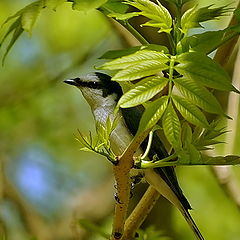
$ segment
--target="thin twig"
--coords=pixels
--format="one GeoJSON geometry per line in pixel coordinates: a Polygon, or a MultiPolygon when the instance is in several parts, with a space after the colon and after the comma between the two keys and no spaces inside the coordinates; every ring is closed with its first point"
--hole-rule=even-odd
{"type": "Polygon", "coordinates": [[[135,235],[135,233],[144,221],[154,206],[160,195],[158,191],[150,185],[147,190],[143,196],[138,204],[132,212],[131,214],[128,218],[125,224],[124,234],[121,240],[130,240],[134,239],[135,235]]]}

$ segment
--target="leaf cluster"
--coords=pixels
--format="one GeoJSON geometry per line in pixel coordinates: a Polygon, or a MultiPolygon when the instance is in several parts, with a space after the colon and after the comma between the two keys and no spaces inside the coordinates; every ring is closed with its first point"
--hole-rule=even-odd
{"type": "Polygon", "coordinates": [[[124,13],[128,8],[125,4],[121,3],[121,0],[90,0],[92,1],[86,0],[38,0],[23,8],[13,15],[7,18],[3,25],[7,24],[13,21],[9,27],[7,31],[0,42],[0,47],[6,40],[8,36],[12,34],[12,36],[6,48],[6,50],[2,60],[3,65],[5,60],[5,59],[16,41],[21,35],[25,31],[31,35],[34,25],[38,17],[43,9],[47,8],[56,11],[57,7],[65,3],[71,4],[73,10],[86,11],[93,10],[91,9],[96,9],[104,5],[105,7],[114,11],[120,12],[124,13]]]}
{"type": "MultiPolygon", "coordinates": [[[[163,32],[169,36],[172,49],[166,50],[163,47],[161,50],[144,48],[136,48],[128,49],[125,56],[122,51],[112,51],[105,54],[110,61],[102,65],[100,69],[117,71],[112,78],[113,81],[124,82],[132,82],[130,90],[125,93],[120,99],[118,103],[118,107],[125,108],[134,107],[142,104],[146,108],[140,122],[137,134],[140,134],[145,131],[150,131],[156,124],[160,124],[167,139],[177,154],[179,159],[178,164],[184,164],[184,161],[191,165],[191,159],[194,158],[195,164],[203,163],[205,157],[202,156],[201,151],[207,149],[207,146],[219,143],[215,139],[220,132],[215,130],[215,124],[209,124],[205,113],[210,113],[229,118],[224,112],[221,105],[211,91],[214,90],[240,92],[231,83],[231,79],[222,67],[207,55],[234,36],[239,33],[233,27],[218,31],[207,32],[190,36],[186,35],[191,28],[202,27],[201,23],[216,19],[229,13],[232,9],[227,6],[224,6],[215,8],[211,5],[202,8],[194,7],[181,14],[181,9],[186,1],[168,1],[176,5],[181,15],[174,19],[167,9],[159,2],[155,3],[148,0],[127,0],[125,3],[138,9],[138,12],[132,12],[132,17],[140,15],[147,17],[149,20],[141,26],[157,27],[159,33],[163,32]],[[186,140],[185,128],[182,124],[183,120],[192,125],[189,129],[203,129],[198,139],[190,142],[186,140]]],[[[121,14],[122,19],[127,14],[121,14]]],[[[126,19],[131,16],[128,12],[128,16],[126,19]]]]}
{"type": "MultiPolygon", "coordinates": [[[[204,150],[206,145],[206,131],[216,132],[214,126],[207,121],[206,113],[214,114],[227,117],[218,101],[211,91],[215,90],[240,92],[231,84],[231,79],[221,66],[207,55],[230,39],[239,34],[239,27],[235,26],[218,31],[213,31],[187,36],[188,31],[193,28],[202,27],[201,23],[216,19],[229,13],[232,9],[227,6],[217,7],[211,5],[200,8],[196,6],[184,12],[182,10],[183,5],[189,0],[167,0],[177,8],[177,16],[172,16],[168,10],[158,1],[154,2],[149,0],[95,0],[91,1],[85,0],[38,0],[27,6],[8,18],[4,23],[14,20],[2,40],[1,45],[12,32],[13,34],[2,61],[23,31],[31,33],[32,29],[37,18],[42,9],[49,8],[54,10],[63,3],[68,2],[74,10],[83,10],[98,9],[108,16],[127,23],[129,18],[143,16],[149,19],[141,26],[156,27],[159,33],[167,34],[171,48],[154,44],[147,44],[127,49],[107,52],[101,57],[110,60],[101,66],[100,69],[115,71],[112,81],[128,83],[131,87],[120,99],[118,103],[118,108],[126,108],[144,105],[145,109],[139,125],[137,135],[152,130],[156,124],[160,124],[164,134],[174,150],[181,157],[181,152],[195,154],[200,156],[200,151],[204,150]],[[205,129],[195,142],[187,142],[183,122],[189,123],[192,129],[205,129]],[[128,6],[134,7],[137,11],[127,12],[128,6]]],[[[83,150],[89,150],[108,156],[113,162],[115,157],[111,151],[109,137],[113,128],[110,119],[107,126],[97,126],[98,139],[93,139],[91,135],[84,137],[80,134],[79,140],[84,147],[83,150]]],[[[208,139],[209,145],[215,144],[213,132],[208,139]]],[[[234,15],[239,16],[236,10],[234,15]]]]}
{"type": "Polygon", "coordinates": [[[117,125],[119,121],[119,117],[116,117],[113,121],[108,117],[105,125],[101,124],[100,122],[96,122],[96,130],[97,134],[93,137],[92,133],[90,131],[89,136],[85,136],[79,131],[78,130],[79,134],[80,135],[75,138],[80,142],[81,146],[80,150],[90,152],[94,152],[99,154],[105,157],[107,157],[107,159],[113,163],[117,162],[116,161],[116,157],[112,150],[111,151],[110,138],[112,132],[113,132],[117,125]]]}

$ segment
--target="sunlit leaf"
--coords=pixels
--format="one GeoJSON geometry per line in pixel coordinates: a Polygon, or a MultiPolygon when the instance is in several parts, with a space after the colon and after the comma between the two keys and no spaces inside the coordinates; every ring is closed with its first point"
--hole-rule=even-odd
{"type": "Polygon", "coordinates": [[[23,11],[21,16],[22,28],[26,31],[30,33],[31,33],[34,23],[35,23],[38,16],[41,10],[43,9],[44,5],[43,1],[37,1],[39,2],[35,2],[26,7],[25,7],[24,11],[23,11]]]}
{"type": "Polygon", "coordinates": [[[101,11],[106,12],[106,15],[110,13],[108,12],[115,13],[120,13],[122,14],[126,12],[129,7],[125,4],[124,4],[122,0],[109,0],[104,4],[102,6],[101,11]]]}
{"type": "Polygon", "coordinates": [[[182,125],[182,137],[181,135],[182,139],[182,142],[185,143],[191,143],[192,141],[192,130],[188,123],[186,122],[185,121],[182,125]]]}
{"type": "Polygon", "coordinates": [[[224,16],[231,11],[231,8],[229,8],[226,6],[219,7],[215,8],[210,8],[214,5],[213,4],[206,7],[203,7],[198,9],[196,6],[186,11],[183,15],[181,19],[181,31],[182,29],[183,33],[187,33],[188,30],[192,28],[201,27],[200,23],[211,20],[217,19],[222,16],[224,16]]]}
{"type": "Polygon", "coordinates": [[[98,8],[108,1],[109,0],[90,0],[92,1],[86,0],[73,0],[73,2],[72,6],[74,10],[85,11],[87,11],[98,8]]]}
{"type": "Polygon", "coordinates": [[[190,79],[208,87],[220,90],[227,91],[233,91],[240,93],[236,88],[232,86],[230,77],[220,65],[212,60],[212,59],[201,53],[193,52],[187,52],[189,53],[184,53],[177,56],[177,61],[181,64],[179,64],[174,67],[176,71],[177,71],[181,74],[186,78],[190,79]]]}
{"type": "Polygon", "coordinates": [[[214,50],[224,41],[224,34],[227,30],[220,30],[218,31],[210,31],[199,34],[196,34],[188,37],[184,37],[177,45],[177,52],[180,53],[191,51],[200,52],[207,54],[211,53],[214,50]]]}
{"type": "Polygon", "coordinates": [[[178,164],[181,165],[191,165],[198,164],[202,162],[202,157],[200,152],[195,146],[190,143],[185,143],[184,149],[183,150],[179,152],[178,157],[178,164]]]}
{"type": "Polygon", "coordinates": [[[139,16],[139,13],[135,12],[132,12],[128,13],[123,13],[125,14],[119,13],[111,13],[106,16],[111,17],[116,19],[119,20],[127,20],[133,17],[138,16],[139,16]]]}
{"type": "Polygon", "coordinates": [[[155,51],[147,50],[141,50],[132,54],[125,56],[122,57],[106,63],[101,66],[101,70],[102,69],[114,70],[127,68],[133,65],[140,64],[141,64],[145,61],[154,60],[158,60],[159,62],[159,64],[164,63],[165,63],[170,60],[169,59],[164,53],[155,51]]]}
{"type": "Polygon", "coordinates": [[[51,9],[56,10],[56,8],[65,2],[67,2],[67,0],[45,0],[45,6],[51,9]]]}
{"type": "Polygon", "coordinates": [[[160,28],[159,32],[168,32],[168,34],[171,30],[172,23],[172,19],[170,14],[168,10],[158,2],[157,3],[157,4],[151,1],[147,0],[134,0],[132,1],[126,0],[126,3],[130,5],[135,7],[140,10],[139,14],[144,16],[150,19],[151,20],[142,25],[149,26],[154,26],[154,25],[158,28],[160,28]]]}
{"type": "Polygon", "coordinates": [[[7,31],[3,37],[1,41],[0,46],[1,46],[8,36],[10,34],[17,28],[20,26],[21,28],[21,22],[20,18],[17,18],[11,25],[8,29],[7,31]]]}
{"type": "Polygon", "coordinates": [[[39,0],[28,5],[22,9],[20,10],[15,14],[7,18],[5,22],[2,24],[5,24],[12,20],[12,19],[17,18],[10,26],[3,38],[0,44],[0,46],[1,46],[8,36],[9,34],[13,32],[13,35],[6,49],[5,53],[3,57],[2,63],[4,63],[6,57],[12,47],[18,38],[19,38],[23,31],[27,31],[27,32],[31,33],[34,24],[40,12],[44,7],[44,2],[43,0],[39,0]]]}
{"type": "Polygon", "coordinates": [[[169,142],[175,149],[179,149],[181,146],[181,125],[178,117],[173,107],[171,102],[170,102],[163,116],[162,123],[164,132],[169,142]]]}
{"type": "Polygon", "coordinates": [[[178,89],[187,99],[201,108],[206,111],[212,113],[220,114],[224,114],[223,110],[221,106],[213,94],[210,92],[204,87],[199,84],[195,81],[190,80],[192,79],[181,78],[177,78],[173,80],[175,85],[178,89]]]}
{"type": "Polygon", "coordinates": [[[193,124],[197,126],[199,126],[207,128],[209,127],[209,125],[205,116],[200,109],[185,99],[179,96],[172,96],[172,97],[174,104],[183,117],[188,121],[193,124]]]}
{"type": "MultiPolygon", "coordinates": [[[[7,47],[5,53],[3,57],[2,64],[4,64],[6,58],[10,50],[13,46],[16,41],[22,33],[23,32],[23,28],[22,28],[21,24],[18,24],[15,29],[13,33],[13,35],[10,41],[10,42],[7,47]]],[[[16,20],[19,21],[20,21],[20,19],[16,20]]]]}
{"type": "Polygon", "coordinates": [[[148,130],[154,127],[161,118],[163,114],[167,107],[168,103],[168,97],[166,96],[164,96],[159,99],[147,105],[147,107],[144,112],[139,124],[138,133],[143,131],[148,130]]]}
{"type": "Polygon", "coordinates": [[[120,71],[112,77],[112,80],[115,81],[130,81],[138,79],[144,77],[152,75],[159,73],[163,70],[165,70],[169,68],[170,67],[162,63],[157,60],[150,60],[146,61],[142,61],[141,63],[133,65],[125,69],[120,71]]]}
{"type": "Polygon", "coordinates": [[[122,108],[126,108],[136,106],[141,104],[147,101],[157,94],[158,93],[165,87],[168,82],[168,79],[163,77],[157,76],[153,77],[150,77],[145,79],[134,86],[134,88],[130,90],[121,97],[118,103],[122,108]]]}
{"type": "Polygon", "coordinates": [[[135,53],[140,50],[150,50],[167,53],[169,52],[168,48],[164,46],[155,44],[147,44],[149,45],[144,45],[136,46],[119,50],[112,50],[108,51],[101,56],[100,59],[114,59],[129,55],[135,53]]]}

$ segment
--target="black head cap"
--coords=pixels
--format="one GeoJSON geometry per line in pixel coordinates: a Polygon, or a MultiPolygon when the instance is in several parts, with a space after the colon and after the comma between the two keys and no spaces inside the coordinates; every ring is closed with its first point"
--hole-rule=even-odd
{"type": "Polygon", "coordinates": [[[121,87],[117,82],[113,81],[111,81],[111,77],[109,75],[99,72],[94,72],[96,73],[86,75],[85,77],[78,78],[66,80],[64,82],[68,84],[73,85],[80,88],[84,88],[84,87],[92,89],[101,89],[103,93],[103,97],[108,97],[106,96],[110,95],[114,93],[117,94],[117,95],[119,99],[122,95],[122,91],[121,87]]]}

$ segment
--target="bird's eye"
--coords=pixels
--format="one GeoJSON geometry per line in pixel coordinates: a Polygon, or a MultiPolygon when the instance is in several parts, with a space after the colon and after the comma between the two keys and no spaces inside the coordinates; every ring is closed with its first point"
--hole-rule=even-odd
{"type": "Polygon", "coordinates": [[[101,88],[100,84],[101,85],[100,83],[96,81],[91,81],[93,82],[89,82],[85,85],[87,85],[87,87],[95,89],[97,89],[101,88]]]}

